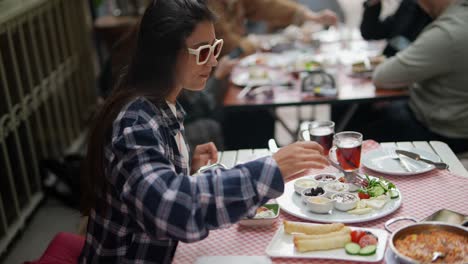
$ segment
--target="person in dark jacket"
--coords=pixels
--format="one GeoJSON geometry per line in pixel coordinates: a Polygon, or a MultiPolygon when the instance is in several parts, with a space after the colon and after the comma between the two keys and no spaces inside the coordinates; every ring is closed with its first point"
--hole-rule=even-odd
{"type": "Polygon", "coordinates": [[[382,21],[379,17],[382,9],[382,0],[368,0],[364,2],[364,12],[360,28],[363,38],[367,40],[375,40],[386,39],[388,40],[388,44],[382,53],[389,58],[405,48],[418,37],[419,33],[430,23],[432,22],[432,18],[421,8],[415,0],[402,0],[396,12],[382,21]]]}

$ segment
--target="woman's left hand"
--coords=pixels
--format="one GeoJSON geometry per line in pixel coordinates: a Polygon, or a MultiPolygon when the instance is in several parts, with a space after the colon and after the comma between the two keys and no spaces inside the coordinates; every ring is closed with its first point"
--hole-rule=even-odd
{"type": "Polygon", "coordinates": [[[315,13],[309,10],[308,9],[305,13],[306,20],[312,21],[323,25],[335,25],[338,23],[338,19],[337,14],[330,10],[324,10],[318,13],[315,13]]]}
{"type": "Polygon", "coordinates": [[[192,161],[191,172],[192,174],[198,171],[201,167],[206,165],[209,163],[213,163],[217,162],[218,156],[218,152],[216,147],[214,143],[213,142],[209,142],[209,143],[198,145],[196,146],[193,154],[192,161]]]}

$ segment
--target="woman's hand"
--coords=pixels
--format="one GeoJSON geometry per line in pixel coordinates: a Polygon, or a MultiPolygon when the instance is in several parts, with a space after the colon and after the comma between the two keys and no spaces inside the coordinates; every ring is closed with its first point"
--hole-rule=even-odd
{"type": "Polygon", "coordinates": [[[192,174],[196,172],[200,169],[200,167],[207,165],[209,162],[212,163],[216,162],[218,158],[218,152],[216,147],[214,143],[210,142],[205,144],[197,145],[193,153],[191,171],[192,174]]]}
{"type": "Polygon", "coordinates": [[[318,22],[324,25],[336,25],[338,21],[338,17],[337,16],[333,11],[329,10],[323,10],[325,11],[321,11],[318,15],[318,22]]]}
{"type": "Polygon", "coordinates": [[[314,13],[314,12],[308,10],[305,15],[306,16],[306,20],[312,21],[323,25],[330,25],[332,26],[337,24],[338,20],[337,14],[332,11],[327,9],[322,11],[318,13],[314,13]]]}
{"type": "Polygon", "coordinates": [[[296,142],[287,146],[280,148],[273,156],[285,180],[291,176],[301,171],[314,168],[317,169],[321,169],[330,164],[323,154],[323,149],[318,143],[309,141],[302,141],[300,142],[296,142]]]}

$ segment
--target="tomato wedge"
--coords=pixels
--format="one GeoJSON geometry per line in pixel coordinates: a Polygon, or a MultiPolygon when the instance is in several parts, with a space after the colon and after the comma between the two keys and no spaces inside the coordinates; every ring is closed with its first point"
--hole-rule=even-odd
{"type": "Polygon", "coordinates": [[[365,235],[366,235],[366,232],[357,230],[351,232],[351,238],[352,242],[357,243],[359,243],[360,239],[365,235]]]}
{"type": "Polygon", "coordinates": [[[374,235],[370,234],[365,234],[367,235],[362,236],[359,240],[358,244],[363,248],[369,245],[377,245],[378,242],[376,237],[374,235]]]}
{"type": "Polygon", "coordinates": [[[358,195],[359,198],[362,199],[369,199],[370,197],[370,195],[365,193],[359,192],[358,195]]]}

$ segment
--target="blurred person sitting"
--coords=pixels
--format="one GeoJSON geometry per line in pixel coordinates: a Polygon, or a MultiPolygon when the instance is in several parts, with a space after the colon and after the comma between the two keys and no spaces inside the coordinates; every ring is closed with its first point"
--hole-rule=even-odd
{"type": "MultiPolygon", "coordinates": [[[[307,21],[310,21],[326,25],[334,25],[337,21],[337,17],[333,12],[326,10],[316,14],[306,7],[290,0],[207,0],[208,4],[211,10],[218,16],[218,20],[215,24],[215,29],[216,33],[219,37],[224,39],[224,46],[222,54],[228,54],[232,57],[239,57],[248,55],[254,53],[257,49],[258,44],[254,38],[247,37],[247,21],[259,21],[266,22],[269,28],[279,28],[294,24],[300,25],[307,21]]],[[[238,110],[234,111],[225,111],[223,121],[224,141],[226,149],[253,148],[262,148],[267,146],[267,140],[274,137],[275,119],[269,110],[238,110]],[[249,128],[255,127],[255,133],[249,128]]]]}
{"type": "Polygon", "coordinates": [[[373,77],[376,87],[388,89],[409,86],[410,95],[409,102],[397,102],[381,110],[377,121],[370,121],[360,120],[361,124],[366,124],[361,129],[367,137],[382,141],[440,140],[445,142],[457,153],[468,150],[468,91],[467,87],[468,79],[468,32],[466,28],[468,24],[468,0],[418,0],[421,7],[435,19],[408,48],[396,55],[377,67],[373,77]]]}
{"type": "Polygon", "coordinates": [[[385,56],[390,57],[409,46],[418,36],[427,25],[432,22],[432,18],[418,5],[416,0],[402,0],[398,8],[394,14],[389,16],[383,20],[380,19],[382,5],[385,5],[385,1],[381,0],[368,0],[364,2],[364,10],[360,28],[361,33],[363,38],[367,40],[374,40],[387,39],[388,43],[383,52],[385,56]]]}
{"type": "Polygon", "coordinates": [[[290,0],[208,0],[208,4],[217,16],[219,20],[215,24],[216,34],[225,41],[224,45],[223,54],[228,54],[237,48],[241,49],[243,55],[248,55],[255,52],[259,43],[256,43],[247,37],[246,24],[247,20],[256,21],[266,21],[270,27],[274,28],[285,27],[292,24],[300,25],[307,21],[314,22],[325,25],[333,25],[337,23],[337,17],[334,12],[327,10],[316,13],[302,5],[290,0]]]}

